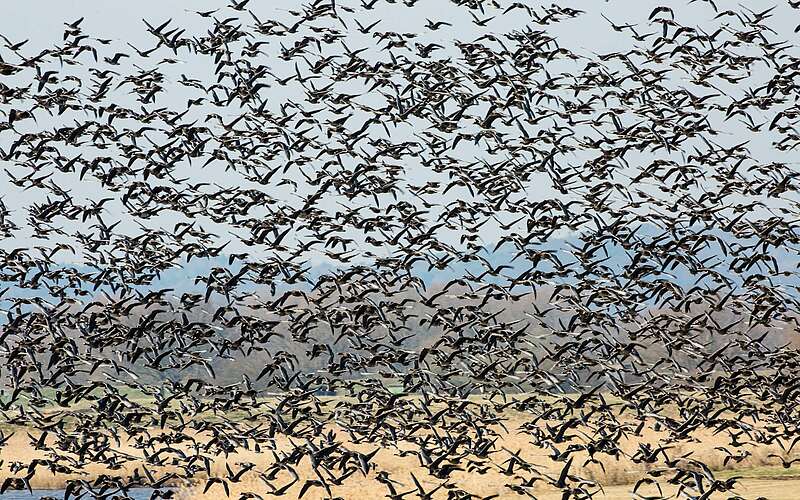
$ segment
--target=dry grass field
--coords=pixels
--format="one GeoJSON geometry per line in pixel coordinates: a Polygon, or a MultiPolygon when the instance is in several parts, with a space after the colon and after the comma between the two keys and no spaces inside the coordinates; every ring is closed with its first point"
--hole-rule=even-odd
{"type": "MultiPolygon", "coordinates": [[[[733,491],[716,494],[710,498],[728,498],[738,495],[747,498],[800,499],[800,467],[784,468],[772,454],[786,456],[778,446],[749,444],[731,449],[726,433],[714,434],[710,431],[702,431],[681,442],[669,443],[668,453],[671,458],[686,455],[707,464],[719,479],[742,476],[733,491]],[[725,459],[728,454],[723,448],[742,455],[738,460],[725,459]]],[[[629,457],[634,455],[640,443],[647,443],[655,447],[665,444],[666,434],[647,426],[637,435],[621,441],[621,448],[625,453],[618,459],[605,460],[602,464],[586,463],[587,454],[576,451],[571,473],[597,482],[588,489],[599,492],[596,498],[635,498],[632,494],[635,482],[650,470],[659,468],[659,464],[637,463],[629,457]]],[[[413,491],[405,498],[417,498],[411,474],[417,477],[427,492],[443,484],[444,480],[429,475],[415,454],[405,453],[413,448],[382,448],[372,460],[375,466],[366,476],[357,471],[339,486],[332,486],[333,495],[348,499],[382,498],[390,492],[378,479],[378,472],[386,472],[396,482],[397,492],[413,491]]],[[[536,473],[515,471],[509,474],[497,466],[489,465],[480,473],[476,470],[455,471],[450,475],[449,483],[480,497],[495,495],[502,499],[534,497],[542,499],[561,499],[561,493],[540,481],[513,492],[507,485],[519,485],[522,478],[531,478],[536,473]]],[[[515,452],[542,473],[557,476],[564,464],[550,459],[551,450],[534,446],[520,428],[527,420],[525,414],[513,413],[505,423],[506,432],[498,426],[497,453],[491,456],[494,463],[502,463],[515,452]]],[[[27,463],[36,458],[46,458],[45,452],[33,448],[33,440],[39,436],[33,430],[4,428],[4,432],[16,431],[1,451],[0,481],[9,474],[8,466],[15,461],[27,463]]],[[[34,489],[61,489],[67,479],[91,479],[101,474],[124,476],[131,473],[144,462],[135,460],[113,470],[97,465],[90,466],[80,475],[54,474],[41,467],[30,482],[34,489]]],[[[279,472],[269,486],[254,472],[247,472],[237,483],[230,483],[230,498],[240,498],[242,492],[253,492],[268,499],[271,492],[294,481],[289,472],[279,472]]],[[[256,464],[255,470],[263,470],[271,465],[274,456],[268,449],[261,452],[243,451],[220,458],[211,464],[212,476],[223,477],[227,475],[225,461],[236,469],[235,463],[248,462],[256,464]]],[[[196,483],[183,486],[180,494],[183,499],[217,499],[226,497],[223,486],[215,482],[206,493],[204,477],[199,477],[196,483]]],[[[298,498],[306,479],[316,479],[306,456],[295,469],[301,478],[286,491],[286,498],[298,498]]],[[[337,440],[350,449],[366,453],[375,450],[376,444],[352,444],[342,429],[331,426],[337,440]]],[[[304,493],[303,498],[317,499],[326,497],[325,489],[312,485],[304,493]]],[[[299,442],[283,438],[274,442],[275,449],[288,451],[299,442]]],[[[143,454],[130,443],[123,443],[117,450],[141,458],[143,454]]],[[[643,484],[636,491],[645,498],[659,493],[655,486],[643,484]]],[[[661,480],[664,494],[675,494],[675,487],[667,484],[668,473],[661,480]]],[[[432,496],[436,499],[447,499],[447,489],[443,486],[432,496]]],[[[169,469],[157,469],[149,465],[148,470],[164,473],[169,469]]],[[[204,442],[208,436],[194,435],[198,442],[204,442]]]]}

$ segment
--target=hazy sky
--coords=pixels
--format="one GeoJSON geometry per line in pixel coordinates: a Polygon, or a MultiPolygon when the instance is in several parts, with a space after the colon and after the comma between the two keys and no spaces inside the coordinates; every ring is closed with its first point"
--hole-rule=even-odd
{"type": "MultiPolygon", "coordinates": [[[[30,39],[23,52],[29,55],[61,41],[65,23],[84,17],[82,30],[93,37],[111,39],[103,54],[109,56],[116,51],[132,53],[129,43],[144,51],[153,46],[153,37],[146,33],[143,18],[155,26],[169,19],[192,35],[202,36],[210,26],[209,21],[186,9],[189,3],[146,0],[137,2],[113,2],[94,0],[10,2],[0,22],[0,31],[13,42],[30,39]]],[[[474,25],[467,9],[458,7],[445,0],[421,0],[412,8],[379,0],[374,9],[366,10],[356,1],[337,0],[337,5],[355,8],[355,13],[342,13],[341,17],[346,26],[338,26],[348,35],[344,42],[350,50],[369,47],[362,57],[388,58],[379,52],[374,37],[359,33],[353,19],[357,18],[363,26],[381,21],[372,31],[419,32],[418,43],[437,42],[445,47],[441,53],[459,57],[455,41],[471,41],[485,34],[500,34],[524,27],[529,17],[519,8],[503,16],[502,9],[488,9],[481,18],[497,16],[484,27],[474,25]],[[452,25],[433,32],[423,27],[428,19],[449,21],[452,25]]],[[[603,15],[618,24],[635,23],[638,33],[660,32],[661,25],[647,22],[651,10],[662,2],[628,0],[611,2],[575,2],[559,4],[586,10],[586,14],[548,26],[529,25],[535,30],[544,30],[556,39],[558,44],[585,56],[629,49],[637,45],[628,34],[612,30],[603,15]]],[[[176,56],[163,48],[148,59],[132,58],[115,68],[124,75],[134,71],[133,63],[151,69],[162,57],[174,57],[179,62],[157,66],[167,77],[166,92],[160,95],[156,103],[144,107],[151,109],[162,105],[182,110],[191,91],[176,84],[182,74],[207,82],[214,81],[213,66],[207,58],[188,54],[184,48],[176,56]]],[[[749,140],[753,156],[774,159],[781,157],[769,146],[770,134],[750,134],[732,120],[715,140],[727,145],[749,140]]],[[[697,1],[689,5],[674,5],[677,21],[690,26],[713,27],[725,22],[734,23],[733,17],[714,20],[716,14],[705,2],[697,1]]],[[[302,7],[298,2],[253,0],[247,5],[261,20],[276,19],[288,24],[293,18],[289,11],[302,7]]],[[[240,186],[247,182],[225,171],[224,165],[213,165],[201,170],[195,165],[186,165],[183,171],[195,182],[207,181],[225,185],[240,186]]],[[[269,44],[263,47],[262,61],[277,75],[287,76],[294,71],[293,66],[277,58],[282,44],[290,44],[290,38],[268,37],[269,44]]],[[[797,12],[780,2],[769,24],[780,33],[776,38],[792,40],[798,36],[792,32],[798,19],[797,12]]],[[[74,174],[58,176],[58,182],[78,200],[99,199],[97,183],[91,180],[79,182],[74,174]]],[[[0,170],[0,195],[8,207],[18,211],[36,197],[33,191],[24,192],[6,181],[5,173],[0,170]]],[[[288,100],[302,100],[302,94],[295,85],[274,86],[268,90],[269,108],[276,111],[288,100]]],[[[104,218],[109,224],[121,219],[119,230],[136,232],[142,230],[126,214],[122,205],[107,205],[104,218]]],[[[242,22],[251,23],[250,15],[229,10],[224,1],[191,1],[192,10],[221,9],[215,17],[242,16],[242,22]]],[[[526,186],[524,196],[539,198],[557,196],[545,178],[540,178],[526,186]]],[[[20,131],[35,131],[61,124],[58,118],[50,119],[39,110],[37,121],[17,125],[20,131]]],[[[410,163],[405,166],[409,181],[420,183],[437,176],[419,165],[410,163]]],[[[171,213],[143,222],[149,227],[171,228],[177,219],[171,213]]],[[[550,64],[547,71],[579,71],[588,60],[550,64]]],[[[223,110],[207,107],[195,109],[198,119],[211,112],[229,113],[221,118],[227,122],[239,114],[237,109],[223,110]]],[[[458,152],[463,162],[486,156],[480,148],[466,146],[458,152]]],[[[413,122],[392,130],[393,137],[410,137],[420,132],[413,122]]],[[[289,204],[304,194],[276,188],[272,195],[289,204]]],[[[83,58],[86,65],[65,70],[89,81],[89,58],[83,58]]],[[[497,228],[487,224],[481,237],[488,241],[498,238],[497,228]]],[[[335,211],[342,200],[331,197],[320,201],[327,210],[335,211]]],[[[748,89],[746,80],[724,91],[740,95],[748,89]]],[[[456,189],[439,201],[447,203],[467,194],[456,189]]],[[[8,150],[11,134],[0,136],[0,147],[8,150]]],[[[2,242],[5,248],[29,243],[18,240],[2,242]]],[[[673,82],[676,87],[696,88],[687,80],[673,82]]],[[[17,62],[7,50],[0,52],[9,63],[17,62]]],[[[84,153],[79,149],[63,148],[65,155],[84,153]]],[[[534,7],[551,5],[547,2],[524,2],[534,7]]],[[[360,101],[366,103],[379,96],[364,95],[360,101]]],[[[581,151],[572,152],[575,162],[583,158],[581,151]]],[[[772,4],[758,2],[757,9],[768,9],[772,4]]],[[[216,228],[224,241],[227,228],[216,228]]],[[[13,171],[13,165],[0,161],[1,166],[13,171]]],[[[64,117],[68,125],[74,117],[67,113],[64,117]]],[[[131,99],[129,105],[137,109],[141,106],[131,99]]],[[[240,250],[235,240],[229,250],[240,250]]],[[[126,99],[124,89],[119,92],[119,99],[126,99]]],[[[653,39],[648,39],[642,46],[649,46],[653,39]]],[[[785,161],[793,161],[789,155],[783,155],[785,161]]],[[[697,89],[701,94],[710,90],[697,89]]],[[[23,77],[30,82],[30,74],[23,77]]]]}

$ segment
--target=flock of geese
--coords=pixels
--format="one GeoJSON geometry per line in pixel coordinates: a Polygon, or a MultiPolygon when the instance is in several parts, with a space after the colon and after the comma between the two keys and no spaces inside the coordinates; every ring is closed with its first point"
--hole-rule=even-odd
{"type": "Polygon", "coordinates": [[[781,445],[771,462],[790,469],[800,434],[800,357],[797,350],[800,220],[797,165],[800,59],[793,32],[782,33],[778,20],[796,12],[797,3],[727,10],[709,0],[654,7],[636,21],[615,19],[623,10],[592,4],[572,7],[489,0],[316,0],[268,15],[246,0],[183,15],[192,25],[148,14],[135,41],[89,33],[90,18],[68,19],[52,41],[3,38],[0,54],[0,156],[5,174],[0,205],[0,310],[0,492],[28,488],[35,475],[72,474],[64,498],[124,498],[131,487],[156,487],[153,497],[170,498],[169,488],[187,479],[222,497],[245,476],[258,477],[265,488],[240,494],[240,499],[336,495],[336,487],[371,474],[383,487],[364,498],[480,499],[452,477],[458,472],[503,474],[502,496],[534,498],[542,485],[562,491],[564,499],[603,498],[602,482],[584,475],[587,466],[625,458],[647,466],[631,494],[635,498],[735,498],[736,477],[720,476],[700,458],[674,449],[703,430],[728,438],[725,463],[743,461],[754,445],[781,445]],[[624,41],[622,50],[574,49],[557,34],[593,15],[601,36],[624,41]],[[558,464],[555,473],[500,445],[504,432],[520,433],[558,464]],[[401,476],[377,466],[373,457],[381,450],[419,459],[419,472],[401,476]],[[40,457],[20,462],[2,447],[25,428],[40,457]],[[180,289],[160,283],[163,277],[200,261],[209,264],[201,274],[185,276],[180,289]],[[271,457],[267,466],[225,458],[242,449],[271,457]],[[97,464],[110,471],[91,481],[79,475],[97,464]],[[621,441],[638,439],[638,452],[623,451],[621,441]],[[655,428],[663,437],[649,443],[644,428],[655,428]],[[211,464],[225,459],[226,474],[213,473],[211,464]],[[311,463],[312,477],[296,472],[300,463],[311,463]],[[506,429],[511,411],[525,422],[506,429]],[[120,445],[132,442],[138,457],[120,445]]]}

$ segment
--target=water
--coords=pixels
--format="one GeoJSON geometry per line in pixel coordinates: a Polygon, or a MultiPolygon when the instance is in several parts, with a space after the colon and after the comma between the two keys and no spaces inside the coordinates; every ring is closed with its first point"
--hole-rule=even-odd
{"type": "MultiPolygon", "coordinates": [[[[33,490],[33,494],[26,490],[16,490],[14,491],[7,491],[0,495],[0,500],[38,500],[44,498],[63,499],[65,490],[33,490]]],[[[129,499],[136,500],[149,500],[153,491],[152,489],[143,488],[129,489],[127,494],[129,499]]],[[[80,500],[93,500],[92,495],[83,495],[80,500]]],[[[120,494],[115,498],[125,498],[120,494]]],[[[70,496],[71,499],[77,498],[74,496],[70,496]]],[[[107,497],[111,499],[116,497],[107,497]]]]}

